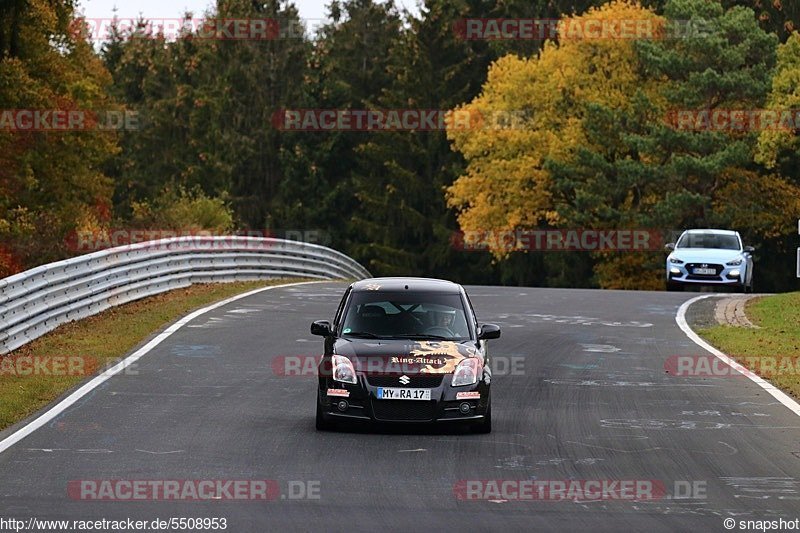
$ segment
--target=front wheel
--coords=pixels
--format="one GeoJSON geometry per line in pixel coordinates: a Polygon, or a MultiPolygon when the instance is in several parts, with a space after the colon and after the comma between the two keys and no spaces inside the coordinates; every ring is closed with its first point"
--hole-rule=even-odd
{"type": "Polygon", "coordinates": [[[317,400],[316,405],[316,430],[321,431],[329,431],[335,428],[334,423],[324,418],[321,406],[319,400],[317,400]]]}
{"type": "Polygon", "coordinates": [[[734,288],[733,292],[740,293],[747,293],[748,291],[748,287],[746,284],[742,283],[743,284],[738,284],[734,286],[734,288]]]}
{"type": "Polygon", "coordinates": [[[483,420],[472,427],[472,432],[479,434],[487,434],[491,433],[492,428],[491,415],[491,402],[488,407],[485,415],[483,420]]]}
{"type": "Polygon", "coordinates": [[[668,281],[666,284],[666,290],[669,292],[680,292],[683,290],[683,286],[679,283],[671,282],[668,281]]]}

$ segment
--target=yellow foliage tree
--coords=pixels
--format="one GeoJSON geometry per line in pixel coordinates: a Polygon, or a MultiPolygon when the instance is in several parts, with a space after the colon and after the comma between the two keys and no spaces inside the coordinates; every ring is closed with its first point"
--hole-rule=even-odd
{"type": "Polygon", "coordinates": [[[800,188],[783,177],[776,174],[763,175],[748,170],[731,168],[726,174],[714,198],[713,207],[720,218],[730,220],[732,227],[745,228],[751,233],[765,239],[772,239],[785,235],[787,228],[787,219],[790,220],[800,212],[800,188]]]}
{"type": "MultiPolygon", "coordinates": [[[[514,56],[503,57],[492,65],[481,95],[455,111],[484,119],[471,122],[472,127],[462,127],[454,120],[447,132],[455,150],[461,152],[467,161],[466,171],[446,192],[449,206],[457,210],[459,223],[463,231],[513,230],[560,224],[550,193],[550,181],[545,165],[546,160],[569,160],[577,149],[590,144],[583,127],[587,105],[595,103],[614,109],[629,109],[632,94],[640,89],[657,100],[654,82],[641,79],[631,39],[598,38],[597,32],[581,31],[598,24],[609,35],[624,34],[623,24],[650,29],[650,37],[657,38],[665,20],[634,2],[617,0],[590,10],[582,15],[563,19],[559,25],[560,43],[547,41],[538,56],[527,59],[514,56]],[[518,120],[498,120],[505,115],[518,120]]],[[[508,250],[494,249],[495,256],[503,256],[508,250]]]]}
{"type": "MultiPolygon", "coordinates": [[[[786,43],[778,47],[776,72],[772,81],[772,90],[768,98],[767,109],[782,113],[790,113],[793,121],[800,106],[800,34],[794,32],[786,43]]],[[[793,149],[797,152],[800,147],[795,130],[788,128],[768,129],[761,132],[756,151],[756,161],[772,169],[776,164],[776,160],[779,152],[784,149],[793,149]]]]}

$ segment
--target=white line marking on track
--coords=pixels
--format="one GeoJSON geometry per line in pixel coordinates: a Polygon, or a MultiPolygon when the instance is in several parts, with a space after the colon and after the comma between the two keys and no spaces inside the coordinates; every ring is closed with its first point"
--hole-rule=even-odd
{"type": "Polygon", "coordinates": [[[621,351],[621,349],[612,345],[596,344],[580,344],[585,352],[589,352],[608,353],[612,353],[621,351]]]}
{"type": "Polygon", "coordinates": [[[675,318],[676,322],[682,331],[695,343],[712,354],[738,372],[742,374],[758,385],[782,404],[791,410],[796,415],[800,416],[800,404],[783,392],[767,381],[751,372],[743,373],[738,370],[739,364],[733,359],[724,353],[718,350],[697,335],[689,326],[686,320],[685,315],[690,305],[701,300],[713,297],[719,297],[719,295],[710,294],[695,297],[683,303],[680,307],[675,318]]]}
{"type": "Polygon", "coordinates": [[[181,453],[185,451],[183,450],[165,451],[161,452],[144,450],[139,449],[135,449],[135,451],[149,454],[158,455],[164,455],[168,454],[181,453]]]}
{"type": "Polygon", "coordinates": [[[0,453],[2,453],[55,418],[82,398],[109,379],[137,361],[173,334],[195,318],[213,310],[243,298],[268,290],[314,283],[322,283],[322,281],[312,281],[269,286],[260,288],[234,296],[195,311],[177,321],[138,350],[88,382],[34,420],[30,422],[0,442],[0,453]]]}

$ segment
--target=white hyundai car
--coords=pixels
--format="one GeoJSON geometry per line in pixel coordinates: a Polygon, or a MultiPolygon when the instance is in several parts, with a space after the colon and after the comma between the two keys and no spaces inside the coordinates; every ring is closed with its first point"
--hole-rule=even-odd
{"type": "Polygon", "coordinates": [[[689,285],[709,285],[728,286],[742,292],[753,292],[753,262],[752,253],[755,249],[750,246],[743,246],[742,240],[738,232],[728,230],[710,229],[694,229],[684,231],[676,243],[667,244],[665,248],[671,252],[666,260],[666,290],[680,290],[689,285]]]}

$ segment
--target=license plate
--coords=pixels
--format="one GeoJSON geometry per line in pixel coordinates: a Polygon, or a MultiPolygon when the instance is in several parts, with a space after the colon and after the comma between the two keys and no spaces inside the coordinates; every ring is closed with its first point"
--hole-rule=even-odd
{"type": "Polygon", "coordinates": [[[377,389],[377,398],[380,399],[403,400],[431,400],[431,389],[398,388],[385,388],[381,387],[377,389]]]}
{"type": "Polygon", "coordinates": [[[693,271],[694,274],[703,275],[714,275],[716,274],[716,270],[712,268],[694,268],[693,271]]]}

